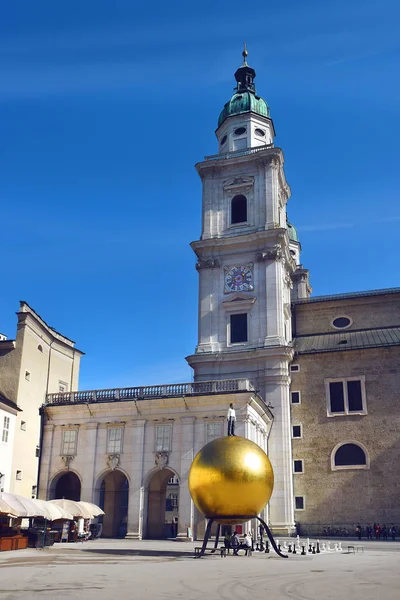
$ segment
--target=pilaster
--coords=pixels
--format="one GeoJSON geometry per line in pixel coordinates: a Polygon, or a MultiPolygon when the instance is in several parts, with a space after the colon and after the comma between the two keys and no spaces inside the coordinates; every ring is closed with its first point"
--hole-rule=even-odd
{"type": "Polygon", "coordinates": [[[93,484],[95,461],[97,450],[97,442],[98,422],[88,422],[80,429],[80,435],[85,434],[85,443],[84,447],[85,457],[84,465],[82,473],[82,477],[81,500],[89,502],[93,502],[93,484]]]}
{"type": "Polygon", "coordinates": [[[192,541],[194,537],[188,537],[188,528],[193,534],[194,528],[194,505],[189,492],[188,481],[189,470],[194,458],[195,436],[195,416],[180,417],[181,427],[181,451],[180,480],[179,517],[178,518],[178,530],[177,539],[184,541],[192,541]]]}
{"type": "Polygon", "coordinates": [[[135,539],[143,539],[144,497],[143,466],[145,451],[145,431],[146,419],[139,419],[133,420],[130,424],[126,426],[127,432],[131,439],[132,443],[132,459],[130,462],[130,473],[128,510],[127,533],[125,537],[135,539]]]}

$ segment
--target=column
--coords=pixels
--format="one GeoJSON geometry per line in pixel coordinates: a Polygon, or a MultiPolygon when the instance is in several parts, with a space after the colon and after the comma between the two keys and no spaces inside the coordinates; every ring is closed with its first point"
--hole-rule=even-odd
{"type": "MultiPolygon", "coordinates": [[[[81,500],[89,502],[93,502],[93,491],[94,472],[95,460],[97,449],[97,440],[98,422],[89,422],[84,425],[85,432],[85,444],[84,448],[85,458],[82,476],[81,500]]],[[[83,433],[82,428],[79,433],[83,433]]]]}
{"type": "Polygon", "coordinates": [[[193,535],[194,515],[194,505],[189,492],[188,483],[188,475],[194,456],[194,449],[195,417],[193,416],[180,418],[181,426],[181,453],[180,476],[179,514],[178,519],[178,530],[177,539],[184,541],[191,541],[193,538],[188,537],[188,527],[193,535]]]}
{"type": "Polygon", "coordinates": [[[294,527],[294,508],[292,462],[291,433],[289,396],[289,385],[288,378],[283,377],[275,383],[273,392],[268,390],[271,384],[266,386],[267,393],[266,397],[270,400],[274,407],[274,421],[271,431],[269,442],[269,455],[274,471],[275,478],[274,489],[269,506],[269,515],[272,528],[281,533],[290,533],[294,527]]]}
{"type": "Polygon", "coordinates": [[[42,442],[41,455],[40,475],[40,479],[38,482],[38,492],[37,497],[41,499],[48,499],[50,490],[50,482],[52,462],[53,444],[55,425],[53,424],[45,424],[42,442]]]}
{"type": "Polygon", "coordinates": [[[131,455],[132,458],[129,467],[129,473],[130,477],[129,488],[128,517],[126,538],[137,539],[141,540],[143,536],[144,498],[143,465],[144,457],[145,429],[146,419],[133,420],[128,430],[130,434],[132,452],[131,455]]]}

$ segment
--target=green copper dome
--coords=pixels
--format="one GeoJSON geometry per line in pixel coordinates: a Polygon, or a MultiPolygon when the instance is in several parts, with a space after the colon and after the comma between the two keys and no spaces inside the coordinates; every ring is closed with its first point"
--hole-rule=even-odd
{"type": "Polygon", "coordinates": [[[227,102],[219,116],[218,123],[219,128],[228,117],[248,113],[254,113],[269,118],[270,114],[269,108],[265,100],[256,94],[256,88],[254,82],[256,75],[255,70],[247,64],[247,53],[246,44],[242,54],[243,58],[243,63],[236,71],[234,76],[237,83],[234,93],[229,102],[227,102]]]}
{"type": "Polygon", "coordinates": [[[226,103],[218,118],[218,126],[219,128],[228,117],[251,112],[266,117],[270,117],[270,110],[268,105],[264,99],[247,90],[242,92],[235,92],[228,103],[226,103]]]}
{"type": "Polygon", "coordinates": [[[290,241],[299,242],[298,234],[296,229],[288,220],[287,222],[287,226],[288,236],[290,241]]]}

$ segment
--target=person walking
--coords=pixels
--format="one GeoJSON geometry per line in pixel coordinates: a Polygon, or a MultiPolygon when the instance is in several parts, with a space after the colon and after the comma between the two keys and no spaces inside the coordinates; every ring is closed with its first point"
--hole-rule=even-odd
{"type": "Polygon", "coordinates": [[[382,536],[384,540],[387,540],[388,538],[388,527],[387,529],[386,524],[384,524],[382,528],[382,536]]]}
{"type": "Polygon", "coordinates": [[[362,528],[360,524],[358,523],[357,527],[356,528],[356,532],[359,540],[361,540],[362,532],[362,528]]]}
{"type": "Polygon", "coordinates": [[[235,409],[233,404],[231,403],[229,407],[227,415],[228,427],[228,436],[235,436],[235,432],[236,414],[235,409]]]}
{"type": "Polygon", "coordinates": [[[373,529],[371,524],[370,523],[367,527],[367,538],[368,540],[372,540],[373,529]]]}

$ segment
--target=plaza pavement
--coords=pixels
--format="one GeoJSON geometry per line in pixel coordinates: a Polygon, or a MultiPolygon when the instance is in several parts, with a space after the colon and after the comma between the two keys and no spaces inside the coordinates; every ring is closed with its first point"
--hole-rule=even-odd
{"type": "Polygon", "coordinates": [[[162,600],[182,598],[186,600],[252,600],[279,600],[283,599],[300,600],[393,600],[400,599],[400,542],[386,542],[341,540],[345,552],[304,556],[290,555],[288,559],[282,559],[273,554],[253,553],[252,557],[230,557],[209,556],[194,561],[193,551],[197,543],[166,541],[101,540],[80,544],[57,544],[46,550],[26,550],[0,553],[0,600],[55,599],[94,600],[162,600]],[[364,553],[346,554],[348,543],[364,546],[364,553]]]}

